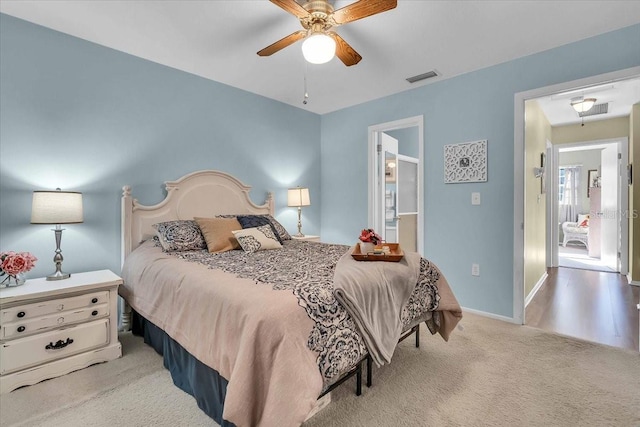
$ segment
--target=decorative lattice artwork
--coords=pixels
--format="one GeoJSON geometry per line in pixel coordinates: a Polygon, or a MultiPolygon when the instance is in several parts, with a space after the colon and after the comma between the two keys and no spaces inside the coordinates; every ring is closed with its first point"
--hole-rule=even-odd
{"type": "Polygon", "coordinates": [[[444,145],[444,183],[487,182],[487,139],[473,142],[444,145]]]}

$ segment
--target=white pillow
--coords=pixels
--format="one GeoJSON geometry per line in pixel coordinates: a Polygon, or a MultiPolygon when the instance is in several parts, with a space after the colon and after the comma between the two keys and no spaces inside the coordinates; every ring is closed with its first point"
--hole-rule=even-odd
{"type": "Polygon", "coordinates": [[[243,250],[248,253],[252,253],[257,251],[271,249],[277,249],[282,247],[282,246],[275,235],[271,226],[269,225],[264,225],[262,226],[233,231],[232,232],[236,238],[243,250]]]}

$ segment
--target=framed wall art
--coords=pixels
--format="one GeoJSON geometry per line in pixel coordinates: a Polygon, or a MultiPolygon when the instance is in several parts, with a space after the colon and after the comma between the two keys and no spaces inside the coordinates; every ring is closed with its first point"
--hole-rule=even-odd
{"type": "Polygon", "coordinates": [[[487,139],[473,142],[444,145],[444,179],[445,183],[487,182],[487,139]]]}

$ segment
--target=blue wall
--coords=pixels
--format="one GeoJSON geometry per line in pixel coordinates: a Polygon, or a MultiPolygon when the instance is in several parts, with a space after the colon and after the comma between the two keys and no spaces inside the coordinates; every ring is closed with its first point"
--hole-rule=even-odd
{"type": "Polygon", "coordinates": [[[41,259],[30,277],[42,276],[53,271],[53,234],[47,226],[29,224],[32,190],[60,188],[84,192],[85,223],[68,226],[63,237],[64,269],[73,272],[106,267],[119,272],[121,186],[132,185],[134,197],[149,205],[163,199],[162,182],[202,168],[227,171],[253,187],[251,195],[260,204],[268,190],[276,193],[276,216],[291,232],[296,230],[296,210],[286,207],[286,188],[297,185],[309,186],[313,205],[303,210],[304,231],[308,234],[322,234],[323,240],[351,244],[367,221],[367,126],[419,115],[425,116],[425,254],[440,266],[463,306],[511,317],[513,296],[513,179],[514,93],[640,65],[640,24],[631,27],[321,116],[3,15],[0,19],[0,250],[29,250],[41,259]],[[488,138],[489,181],[485,184],[443,184],[443,145],[488,138]],[[470,193],[481,191],[482,206],[470,206],[470,193]],[[472,262],[480,263],[481,277],[470,276],[472,262]]]}
{"type": "Polygon", "coordinates": [[[120,201],[122,185],[132,185],[133,195],[145,204],[156,204],[164,198],[163,182],[196,170],[213,169],[228,172],[252,187],[251,196],[256,203],[263,203],[268,190],[275,193],[277,218],[292,232],[296,232],[297,210],[286,207],[286,188],[297,185],[309,186],[313,204],[303,210],[304,231],[308,234],[320,234],[320,116],[294,107],[113,50],[5,15],[0,16],[0,250],[32,251],[40,260],[27,277],[39,277],[53,272],[54,237],[48,225],[29,225],[32,190],[60,188],[84,192],[85,223],[65,227],[62,244],[65,271],[73,272],[105,268],[120,272],[120,201]]]}
{"type": "Polygon", "coordinates": [[[415,158],[419,158],[419,134],[417,125],[412,127],[383,132],[398,140],[398,154],[399,154],[415,158]]]}
{"type": "Polygon", "coordinates": [[[513,217],[514,95],[519,92],[640,65],[640,24],[627,28],[449,79],[331,113],[322,116],[322,236],[324,240],[354,242],[360,229],[367,224],[367,126],[424,114],[425,194],[425,254],[442,269],[462,306],[511,317],[513,309],[513,217]],[[488,183],[445,184],[443,180],[443,145],[488,139],[488,183]],[[481,192],[481,206],[471,206],[471,192],[481,192]],[[479,263],[481,276],[471,277],[471,263],[479,263]]]}

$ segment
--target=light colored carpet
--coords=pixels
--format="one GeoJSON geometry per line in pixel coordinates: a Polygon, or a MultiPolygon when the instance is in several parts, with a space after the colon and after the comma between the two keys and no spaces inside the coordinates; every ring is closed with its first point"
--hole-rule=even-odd
{"type": "MultiPolygon", "coordinates": [[[[355,380],[351,379],[333,393],[333,403],[306,423],[305,427],[334,426],[578,426],[640,426],[640,353],[576,340],[524,326],[519,326],[466,313],[462,323],[464,329],[455,331],[449,343],[425,334],[423,327],[421,348],[416,349],[411,338],[400,344],[390,365],[374,370],[374,387],[364,389],[361,397],[354,395],[355,380]]],[[[124,357],[0,396],[0,426],[210,426],[215,424],[198,409],[193,399],[174,386],[158,355],[137,337],[122,334],[124,357]]]]}

